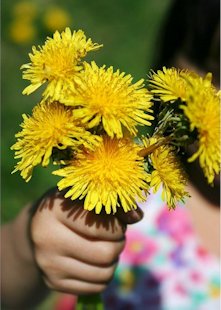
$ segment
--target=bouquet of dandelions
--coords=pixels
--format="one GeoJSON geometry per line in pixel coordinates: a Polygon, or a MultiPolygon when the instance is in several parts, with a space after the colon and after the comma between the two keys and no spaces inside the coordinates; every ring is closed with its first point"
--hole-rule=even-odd
{"type": "Polygon", "coordinates": [[[105,66],[100,67],[93,61],[89,63],[82,60],[88,52],[98,50],[101,46],[86,38],[82,30],[72,32],[67,28],[61,33],[56,31],[52,38],[48,38],[43,46],[33,47],[29,56],[31,62],[22,66],[23,78],[30,81],[30,85],[24,89],[23,94],[29,95],[45,83],[41,102],[34,107],[31,117],[23,113],[22,130],[16,134],[17,142],[11,147],[15,152],[15,158],[19,160],[13,172],[20,171],[22,177],[27,181],[31,180],[33,168],[38,165],[45,167],[51,162],[60,167],[52,173],[63,178],[57,184],[59,190],[66,190],[65,198],[84,199],[84,208],[89,211],[94,210],[97,215],[104,209],[107,214],[114,213],[121,207],[126,212],[137,208],[137,202],[146,200],[151,189],[154,193],[162,187],[162,198],[172,210],[179,201],[183,201],[188,194],[185,188],[187,181],[179,160],[179,151],[191,144],[196,143],[195,153],[187,160],[193,161],[199,158],[199,163],[209,184],[213,184],[214,177],[220,170],[219,126],[220,122],[219,104],[220,95],[211,83],[212,77],[209,72],[204,79],[193,72],[171,68],[164,68],[156,72],[149,72],[147,88],[142,79],[132,84],[132,76],[105,66]],[[151,135],[139,135],[138,126],[152,126],[151,135]],[[153,105],[157,106],[157,112],[154,120],[153,105]]]}

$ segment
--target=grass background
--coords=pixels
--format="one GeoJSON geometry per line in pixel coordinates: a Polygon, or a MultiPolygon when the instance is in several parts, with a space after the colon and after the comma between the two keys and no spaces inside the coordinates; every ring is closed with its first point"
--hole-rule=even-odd
{"type": "MultiPolygon", "coordinates": [[[[36,36],[22,43],[15,42],[11,34],[12,25],[16,18],[16,11],[21,2],[13,0],[3,0],[2,5],[2,75],[1,84],[2,106],[1,110],[2,122],[2,159],[1,197],[2,201],[1,214],[2,223],[14,218],[21,208],[30,201],[33,201],[49,188],[55,185],[58,179],[50,174],[51,167],[44,169],[40,167],[35,169],[33,177],[29,183],[25,183],[18,173],[11,175],[15,162],[10,146],[15,142],[14,134],[20,130],[19,124],[22,120],[22,113],[30,114],[34,105],[39,102],[41,91],[29,96],[24,96],[20,93],[29,82],[22,80],[20,65],[29,62],[28,54],[31,50],[31,46],[42,44],[47,36],[51,36],[52,32],[44,25],[44,15],[56,6],[66,11],[70,16],[69,26],[73,29],[83,29],[87,37],[91,37],[94,42],[101,43],[105,46],[97,52],[91,53],[91,57],[100,65],[105,64],[134,75],[134,82],[141,78],[145,78],[154,61],[154,57],[157,52],[157,38],[161,25],[172,0],[99,0],[93,1],[85,0],[51,1],[43,0],[27,1],[34,5],[37,13],[29,25],[35,29],[36,36]]],[[[38,309],[51,309],[48,300],[38,309]]],[[[21,21],[28,17],[27,13],[22,18],[22,12],[19,12],[21,21]]]]}

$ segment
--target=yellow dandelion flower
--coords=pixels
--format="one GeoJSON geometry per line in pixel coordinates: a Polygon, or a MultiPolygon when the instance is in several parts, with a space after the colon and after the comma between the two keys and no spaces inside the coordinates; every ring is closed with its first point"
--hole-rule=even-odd
{"type": "Polygon", "coordinates": [[[64,149],[68,147],[75,148],[82,144],[87,147],[91,147],[100,141],[100,138],[92,135],[79,126],[72,114],[72,109],[65,106],[57,102],[50,103],[44,102],[36,106],[33,110],[33,115],[30,117],[24,114],[23,115],[23,123],[21,124],[22,130],[16,134],[17,142],[10,148],[15,151],[15,158],[20,159],[13,172],[21,171],[21,176],[28,182],[31,178],[33,169],[36,165],[40,164],[45,167],[49,164],[49,163],[53,148],[64,149]]]}
{"type": "Polygon", "coordinates": [[[20,68],[24,70],[23,74],[23,78],[28,80],[32,83],[24,89],[23,94],[29,95],[37,89],[43,84],[47,82],[48,84],[43,94],[45,98],[51,97],[51,100],[59,100],[61,91],[64,91],[70,87],[73,83],[75,75],[79,72],[80,69],[79,62],[81,58],[86,56],[87,52],[98,49],[102,45],[94,44],[91,39],[87,40],[83,30],[74,31],[72,35],[70,28],[66,28],[61,34],[57,31],[53,34],[53,38],[48,38],[44,45],[39,47],[39,50],[34,46],[31,53],[29,55],[31,63],[25,64],[20,68]]]}
{"type": "Polygon", "coordinates": [[[191,162],[199,157],[199,161],[200,165],[204,172],[209,184],[212,184],[216,173],[217,175],[220,170],[220,100],[219,95],[215,92],[215,88],[209,84],[209,79],[195,79],[192,83],[192,88],[186,101],[186,105],[181,105],[181,107],[188,118],[190,122],[190,130],[197,129],[198,139],[198,149],[189,160],[191,162]]]}
{"type": "Polygon", "coordinates": [[[25,21],[22,19],[16,19],[10,24],[9,29],[9,36],[12,41],[17,44],[26,44],[32,42],[36,36],[37,31],[33,24],[30,23],[25,21]]]}
{"type": "MultiPolygon", "coordinates": [[[[154,169],[151,174],[151,178],[150,187],[152,187],[155,194],[159,189],[162,185],[162,199],[167,202],[169,208],[175,208],[177,203],[177,202],[185,200],[183,199],[189,194],[185,190],[186,185],[187,181],[184,175],[184,173],[181,169],[180,165],[171,147],[167,145],[161,145],[150,154],[149,157],[152,165],[154,169]]],[[[158,141],[156,138],[152,138],[148,141],[150,145],[154,144],[158,141]]]]}
{"type": "Polygon", "coordinates": [[[188,86],[187,88],[186,99],[186,100],[191,96],[193,95],[193,91],[194,89],[197,94],[198,90],[203,91],[209,92],[214,95],[218,92],[217,91],[215,87],[212,83],[212,75],[210,72],[208,73],[203,77],[193,72],[187,71],[185,72],[181,72],[180,75],[186,82],[188,86]]]}
{"type": "Polygon", "coordinates": [[[54,7],[50,7],[46,12],[43,21],[46,27],[52,32],[56,30],[61,31],[71,23],[71,16],[68,12],[61,8],[56,6],[52,6],[54,7]]]}
{"type": "Polygon", "coordinates": [[[153,73],[150,80],[149,79],[149,84],[151,88],[151,93],[159,96],[161,100],[166,101],[164,102],[170,101],[174,101],[178,99],[179,98],[183,101],[185,101],[186,97],[186,93],[188,85],[187,81],[183,78],[183,76],[187,76],[192,74],[186,70],[187,71],[181,71],[174,68],[169,68],[163,67],[163,70],[158,70],[157,73],[153,73]]]}
{"type": "Polygon", "coordinates": [[[148,190],[148,174],[144,171],[143,158],[137,155],[140,147],[130,140],[124,139],[112,139],[108,137],[104,137],[102,142],[99,147],[92,151],[83,150],[78,153],[68,166],[53,172],[53,174],[58,175],[64,178],[58,182],[58,188],[61,190],[69,188],[65,196],[71,198],[72,200],[85,198],[83,207],[87,210],[94,210],[98,215],[104,207],[106,214],[115,213],[118,207],[122,206],[125,212],[137,208],[136,200],[144,201],[146,198],[143,190],[148,190]]]}
{"type": "Polygon", "coordinates": [[[90,128],[98,125],[102,123],[103,127],[107,134],[111,137],[115,135],[119,138],[123,137],[123,127],[128,129],[132,135],[136,135],[137,131],[136,125],[151,125],[150,121],[154,117],[148,113],[152,112],[151,108],[152,104],[151,102],[152,96],[143,86],[143,79],[132,85],[132,75],[126,75],[118,70],[115,73],[112,66],[107,69],[103,66],[99,68],[94,61],[91,64],[84,62],[84,69],[76,80],[77,86],[71,95],[67,98],[62,100],[62,103],[73,106],[78,106],[74,111],[75,118],[78,118],[90,128]]]}

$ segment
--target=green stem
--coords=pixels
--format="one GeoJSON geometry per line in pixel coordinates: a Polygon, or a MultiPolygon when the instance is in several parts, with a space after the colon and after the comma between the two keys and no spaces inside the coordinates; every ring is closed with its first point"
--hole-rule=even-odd
{"type": "Polygon", "coordinates": [[[78,297],[78,300],[76,310],[104,310],[103,302],[100,294],[95,294],[91,295],[82,295],[78,297]]]}

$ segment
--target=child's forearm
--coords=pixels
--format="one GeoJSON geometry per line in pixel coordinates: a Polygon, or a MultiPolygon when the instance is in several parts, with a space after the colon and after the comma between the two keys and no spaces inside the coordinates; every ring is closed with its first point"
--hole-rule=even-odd
{"type": "Polygon", "coordinates": [[[43,281],[39,270],[35,262],[31,243],[29,239],[29,231],[30,206],[26,206],[21,212],[16,219],[2,226],[1,231],[2,240],[1,251],[1,280],[2,302],[5,307],[11,309],[28,309],[30,305],[32,306],[40,301],[49,291],[43,281]]]}

